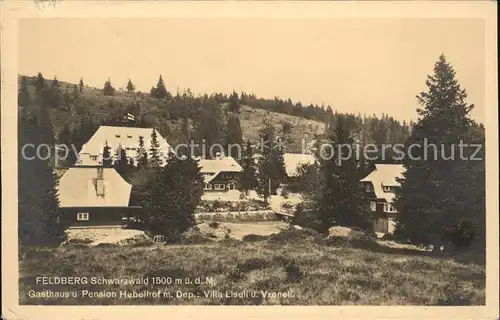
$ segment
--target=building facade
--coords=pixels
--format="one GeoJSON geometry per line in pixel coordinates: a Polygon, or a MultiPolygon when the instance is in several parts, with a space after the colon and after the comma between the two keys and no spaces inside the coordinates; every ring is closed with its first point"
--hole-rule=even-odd
{"type": "Polygon", "coordinates": [[[370,210],[374,215],[374,230],[376,233],[387,234],[393,234],[395,227],[395,219],[398,213],[398,212],[393,203],[395,196],[395,191],[402,185],[397,180],[402,177],[404,170],[403,165],[397,164],[375,164],[375,170],[364,178],[360,180],[364,188],[370,199],[370,210]]]}
{"type": "Polygon", "coordinates": [[[215,159],[200,159],[199,162],[200,171],[204,178],[204,193],[202,197],[203,200],[212,200],[235,201],[239,200],[241,195],[240,188],[240,176],[243,170],[242,168],[234,158],[225,156],[220,156],[215,159]]]}

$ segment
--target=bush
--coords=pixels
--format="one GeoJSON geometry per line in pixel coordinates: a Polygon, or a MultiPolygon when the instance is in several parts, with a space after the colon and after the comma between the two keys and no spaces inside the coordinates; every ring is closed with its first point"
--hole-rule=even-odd
{"type": "Polygon", "coordinates": [[[214,221],[214,222],[209,223],[209,227],[216,229],[218,228],[220,224],[218,222],[214,221]]]}
{"type": "Polygon", "coordinates": [[[323,244],[328,246],[339,247],[359,248],[360,249],[376,250],[380,248],[380,246],[377,242],[370,238],[366,237],[367,238],[343,237],[334,236],[330,236],[323,240],[323,244]]]}
{"type": "Polygon", "coordinates": [[[284,244],[286,243],[301,242],[319,242],[322,238],[321,234],[311,229],[304,229],[300,230],[292,229],[287,230],[281,230],[278,234],[274,235],[269,238],[269,242],[274,243],[280,243],[284,244]]]}
{"type": "Polygon", "coordinates": [[[242,241],[249,242],[253,242],[266,240],[270,237],[267,236],[254,234],[248,234],[244,236],[243,235],[242,241]]]}
{"type": "Polygon", "coordinates": [[[284,267],[285,271],[287,274],[287,278],[289,282],[296,282],[302,279],[303,275],[303,272],[301,271],[299,266],[293,261],[292,261],[284,267]]]}
{"type": "Polygon", "coordinates": [[[475,227],[473,222],[469,220],[462,219],[453,227],[448,231],[448,236],[452,244],[457,248],[461,248],[469,246],[474,240],[476,235],[475,227]]]}
{"type": "Polygon", "coordinates": [[[91,239],[85,239],[73,238],[75,239],[71,239],[67,241],[70,244],[89,244],[93,242],[91,239]]]}
{"type": "Polygon", "coordinates": [[[303,227],[315,230],[321,230],[322,225],[320,220],[316,217],[315,213],[309,205],[303,203],[297,204],[296,210],[292,219],[292,223],[303,227]]]}

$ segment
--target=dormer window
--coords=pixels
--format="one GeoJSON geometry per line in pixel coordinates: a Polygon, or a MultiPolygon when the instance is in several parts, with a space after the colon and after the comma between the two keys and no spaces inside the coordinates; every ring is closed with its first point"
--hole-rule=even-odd
{"type": "Polygon", "coordinates": [[[383,186],[383,191],[386,192],[391,192],[391,187],[389,186],[383,186]]]}
{"type": "Polygon", "coordinates": [[[132,135],[127,135],[127,138],[131,139],[132,137],[132,135]]]}
{"type": "Polygon", "coordinates": [[[120,138],[121,136],[117,134],[115,136],[116,138],[120,138]]]}

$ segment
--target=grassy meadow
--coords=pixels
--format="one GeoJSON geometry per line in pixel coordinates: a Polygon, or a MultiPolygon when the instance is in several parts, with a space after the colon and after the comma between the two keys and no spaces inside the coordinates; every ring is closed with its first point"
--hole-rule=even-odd
{"type": "Polygon", "coordinates": [[[194,245],[172,245],[136,247],[100,247],[66,246],[55,248],[24,248],[20,250],[20,304],[94,305],[171,304],[204,305],[450,305],[483,305],[485,301],[485,266],[471,262],[460,262],[455,258],[430,256],[426,253],[399,249],[373,250],[331,245],[305,238],[293,240],[272,236],[266,239],[258,238],[253,241],[224,240],[194,245]],[[52,284],[37,284],[36,276],[70,276],[120,279],[149,277],[149,284],[74,284],[70,285],[52,284]],[[157,292],[161,292],[160,297],[127,298],[106,296],[114,292],[157,292]],[[77,297],[61,298],[30,297],[34,291],[41,292],[46,290],[57,292],[76,292],[77,297]],[[82,289],[97,293],[95,297],[82,296],[82,289]],[[171,283],[151,283],[153,279],[170,279],[171,283]]]}

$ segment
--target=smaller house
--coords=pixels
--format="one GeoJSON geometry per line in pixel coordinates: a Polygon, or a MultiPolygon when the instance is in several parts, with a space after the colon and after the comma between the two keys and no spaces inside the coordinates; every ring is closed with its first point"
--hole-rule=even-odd
{"type": "Polygon", "coordinates": [[[128,183],[118,174],[114,168],[105,168],[98,166],[87,167],[77,166],[69,169],[63,174],[59,181],[58,190],[60,205],[60,222],[69,227],[121,226],[125,224],[131,213],[141,208],[129,206],[132,185],[128,183]]]}
{"type": "Polygon", "coordinates": [[[234,158],[227,156],[219,156],[215,159],[200,159],[198,163],[200,167],[200,171],[204,178],[204,194],[202,198],[205,200],[218,200],[235,201],[240,199],[239,182],[240,175],[243,170],[242,168],[234,158]]]}
{"type": "Polygon", "coordinates": [[[374,231],[378,233],[389,234],[393,234],[395,227],[395,218],[398,212],[393,203],[395,196],[395,190],[402,185],[396,179],[402,177],[404,170],[403,165],[397,164],[375,164],[375,170],[360,181],[363,185],[370,198],[370,210],[375,214],[376,218],[374,224],[374,231]]]}

